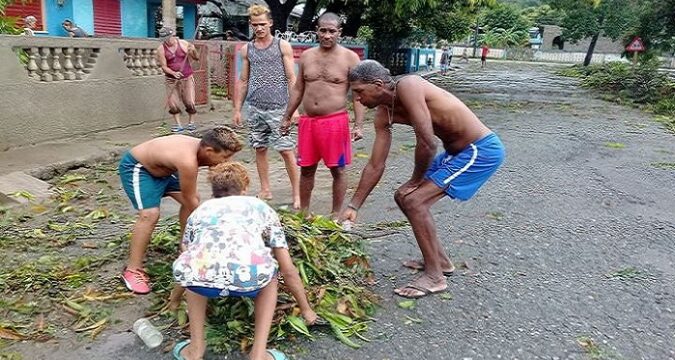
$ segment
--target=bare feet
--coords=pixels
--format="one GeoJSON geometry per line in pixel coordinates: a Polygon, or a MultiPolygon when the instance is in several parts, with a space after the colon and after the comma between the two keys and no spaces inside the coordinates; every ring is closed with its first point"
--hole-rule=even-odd
{"type": "Polygon", "coordinates": [[[293,210],[300,210],[300,207],[301,205],[299,196],[294,196],[293,199],[293,210]]]}
{"type": "MultiPolygon", "coordinates": [[[[414,270],[423,271],[425,267],[423,260],[412,259],[410,260],[403,261],[403,266],[414,270]]],[[[455,265],[450,262],[447,264],[441,264],[443,275],[448,276],[452,275],[455,270],[455,265]]]]}
{"type": "Polygon", "coordinates": [[[447,287],[446,279],[443,277],[436,279],[431,277],[426,274],[423,274],[403,287],[395,289],[394,292],[398,295],[403,297],[416,299],[444,291],[447,287]]]}
{"type": "Polygon", "coordinates": [[[257,197],[262,200],[268,201],[273,199],[273,195],[272,195],[271,191],[267,190],[265,191],[261,190],[258,194],[257,197]]]}

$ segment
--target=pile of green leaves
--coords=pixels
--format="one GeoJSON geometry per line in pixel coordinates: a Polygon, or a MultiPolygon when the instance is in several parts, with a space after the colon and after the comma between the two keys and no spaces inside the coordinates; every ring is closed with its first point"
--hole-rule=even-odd
{"type": "MultiPolygon", "coordinates": [[[[338,224],[328,218],[317,216],[308,221],[302,214],[281,212],[280,216],[285,229],[291,255],[299,272],[312,308],[329,323],[328,327],[340,342],[354,348],[361,347],[353,338],[368,341],[364,334],[376,306],[376,296],[366,288],[373,281],[367,257],[364,251],[362,242],[346,234],[338,224]]],[[[254,331],[254,302],[248,298],[222,298],[211,303],[208,318],[207,341],[210,349],[220,353],[226,353],[238,348],[244,350],[252,344],[254,331]]],[[[174,255],[180,231],[176,220],[161,223],[151,241],[150,250],[156,253],[147,258],[156,258],[155,262],[146,267],[154,282],[153,292],[164,299],[173,285],[170,260],[174,255]],[[159,253],[164,254],[164,259],[158,259],[159,253]]],[[[313,335],[301,316],[299,308],[281,281],[278,302],[269,342],[278,343],[284,340],[302,338],[313,339],[313,335]]],[[[187,320],[185,309],[179,309],[175,315],[179,326],[184,326],[187,320]]]]}
{"type": "Polygon", "coordinates": [[[604,64],[597,64],[586,66],[577,65],[558,71],[559,75],[579,78],[583,87],[599,90],[606,99],[621,103],[642,106],[660,116],[666,126],[675,130],[675,82],[664,73],[658,71],[659,65],[658,60],[650,60],[640,63],[636,66],[622,62],[611,62],[604,64]]]}

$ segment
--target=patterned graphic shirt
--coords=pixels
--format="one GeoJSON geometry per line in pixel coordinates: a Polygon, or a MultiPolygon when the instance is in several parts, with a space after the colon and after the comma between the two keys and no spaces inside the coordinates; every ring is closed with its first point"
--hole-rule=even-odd
{"type": "Polygon", "coordinates": [[[174,279],[183,287],[194,286],[222,289],[221,296],[227,296],[228,291],[248,292],[260,289],[267,285],[276,274],[277,264],[271,252],[271,248],[288,248],[285,236],[277,213],[263,201],[251,196],[229,196],[205,201],[191,214],[186,225],[183,241],[186,249],[173,264],[174,279]]]}

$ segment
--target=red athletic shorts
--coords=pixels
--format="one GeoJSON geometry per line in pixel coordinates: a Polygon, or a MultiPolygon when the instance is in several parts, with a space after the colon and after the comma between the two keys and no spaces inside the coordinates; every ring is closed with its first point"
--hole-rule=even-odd
{"type": "Polygon", "coordinates": [[[298,165],[302,167],[316,165],[322,158],[324,163],[328,167],[343,167],[351,163],[351,138],[349,124],[349,114],[345,111],[314,117],[303,115],[300,117],[298,127],[298,165]]]}

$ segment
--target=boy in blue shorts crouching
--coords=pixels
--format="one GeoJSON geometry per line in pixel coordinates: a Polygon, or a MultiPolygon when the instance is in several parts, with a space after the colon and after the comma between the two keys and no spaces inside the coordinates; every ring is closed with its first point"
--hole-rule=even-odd
{"type": "MultiPolygon", "coordinates": [[[[197,179],[199,166],[212,166],[229,160],[234,154],[242,149],[242,145],[235,133],[226,127],[219,127],[203,132],[201,139],[190,136],[176,135],[155,138],[135,146],[122,156],[118,169],[122,185],[133,206],[138,212],[138,218],[134,226],[131,236],[129,257],[121,277],[128,290],[138,294],[148,294],[151,290],[150,280],[143,268],[144,256],[153,231],[160,217],[160,202],[163,197],[169,196],[181,204],[179,218],[182,231],[189,215],[199,204],[200,199],[197,190],[197,179]]],[[[180,298],[180,293],[176,293],[176,298],[180,298]]]]}
{"type": "Polygon", "coordinates": [[[310,306],[297,270],[291,259],[283,230],[277,213],[263,201],[255,197],[245,196],[250,181],[244,166],[233,161],[213,167],[208,174],[214,198],[204,202],[191,214],[187,222],[181,247],[183,251],[173,265],[174,279],[186,290],[191,339],[177,344],[174,350],[174,358],[178,360],[202,359],[206,349],[205,335],[206,311],[208,298],[232,296],[255,298],[255,330],[253,346],[249,356],[251,360],[279,360],[286,359],[284,354],[276,350],[267,350],[266,346],[277,301],[277,267],[283,276],[285,283],[298,303],[306,323],[311,325],[317,321],[317,316],[310,306]]]}

